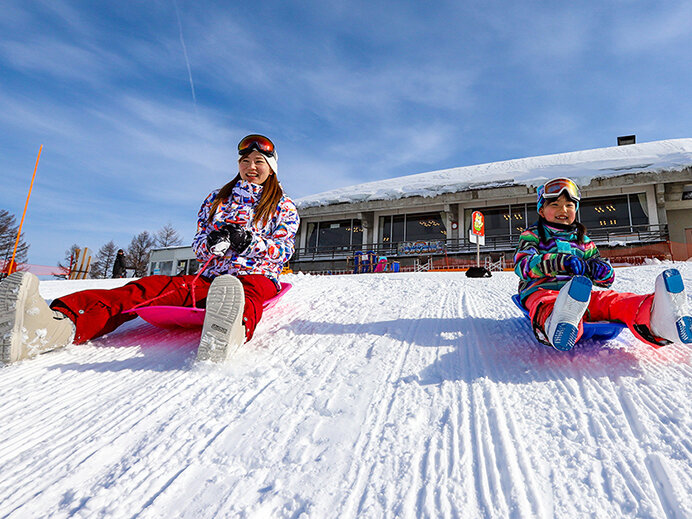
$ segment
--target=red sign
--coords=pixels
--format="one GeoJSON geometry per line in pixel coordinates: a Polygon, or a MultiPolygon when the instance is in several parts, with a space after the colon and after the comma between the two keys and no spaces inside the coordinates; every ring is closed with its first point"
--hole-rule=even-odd
{"type": "Polygon", "coordinates": [[[472,227],[471,231],[474,235],[481,236],[485,236],[484,222],[484,218],[483,214],[479,211],[474,211],[472,214],[472,227]]]}

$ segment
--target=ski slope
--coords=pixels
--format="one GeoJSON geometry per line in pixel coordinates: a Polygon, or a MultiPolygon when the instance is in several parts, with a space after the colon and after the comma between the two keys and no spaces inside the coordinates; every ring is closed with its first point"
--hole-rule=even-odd
{"type": "MultiPolygon", "coordinates": [[[[262,320],[253,339],[225,366],[194,364],[199,331],[166,332],[137,320],[100,339],[0,369],[0,517],[364,518],[552,518],[599,517],[692,518],[692,365],[689,347],[675,345],[656,350],[639,342],[627,331],[605,345],[588,343],[567,354],[536,344],[529,325],[510,301],[518,280],[510,271],[485,279],[468,279],[463,273],[379,274],[352,276],[285,276],[295,286],[262,320]]],[[[655,275],[671,264],[618,268],[615,289],[644,293],[652,291],[655,275]]],[[[44,281],[40,287],[47,300],[86,287],[113,287],[122,281],[44,281]]],[[[692,262],[675,264],[692,288],[692,262]]]]}

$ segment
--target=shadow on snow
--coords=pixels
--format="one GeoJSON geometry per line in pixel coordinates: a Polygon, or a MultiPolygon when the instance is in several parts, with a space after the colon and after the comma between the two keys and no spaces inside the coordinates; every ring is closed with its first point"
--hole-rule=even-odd
{"type": "Polygon", "coordinates": [[[419,374],[403,378],[402,382],[415,382],[426,385],[458,380],[472,382],[484,379],[500,382],[524,384],[539,381],[587,377],[606,377],[637,376],[641,374],[640,359],[635,352],[622,348],[623,341],[615,339],[607,342],[591,341],[580,343],[570,352],[560,352],[537,342],[527,319],[523,317],[512,317],[504,319],[493,319],[473,317],[435,318],[401,319],[364,323],[349,323],[345,324],[299,320],[293,321],[284,328],[298,335],[307,334],[377,336],[420,347],[450,347],[454,349],[438,356],[433,363],[422,370],[419,374]]]}

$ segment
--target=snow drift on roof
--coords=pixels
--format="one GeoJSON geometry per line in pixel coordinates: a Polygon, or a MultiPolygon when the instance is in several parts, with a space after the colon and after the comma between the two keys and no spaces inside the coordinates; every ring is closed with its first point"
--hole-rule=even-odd
{"type": "Polygon", "coordinates": [[[411,175],[346,187],[300,198],[296,202],[300,209],[334,204],[396,199],[415,196],[432,197],[446,193],[513,185],[539,186],[548,179],[560,176],[568,176],[582,186],[588,185],[592,179],[616,176],[637,172],[654,172],[692,167],[692,138],[685,138],[556,154],[475,165],[411,175]]]}

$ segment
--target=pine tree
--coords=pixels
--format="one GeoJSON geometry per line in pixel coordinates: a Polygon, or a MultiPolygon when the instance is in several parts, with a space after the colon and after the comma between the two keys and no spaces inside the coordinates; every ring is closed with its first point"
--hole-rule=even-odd
{"type": "Polygon", "coordinates": [[[173,227],[170,222],[156,232],[154,239],[157,247],[169,247],[174,246],[181,245],[183,241],[179,234],[173,227]]]}
{"type": "Polygon", "coordinates": [[[113,241],[111,240],[100,248],[92,265],[91,273],[91,277],[103,279],[111,277],[113,264],[118,250],[113,241]]]}
{"type": "Polygon", "coordinates": [[[149,259],[150,252],[155,244],[155,239],[146,231],[144,231],[134,237],[133,238],[126,252],[128,259],[128,266],[134,268],[135,272],[135,277],[141,277],[146,275],[149,259]]]}
{"type": "MultiPolygon", "coordinates": [[[[16,223],[15,216],[3,209],[0,209],[0,271],[7,267],[12,258],[15,242],[17,237],[18,227],[16,223]]],[[[27,258],[29,246],[24,241],[23,233],[20,237],[15,256],[15,264],[20,265],[27,262],[27,258]]]]}

